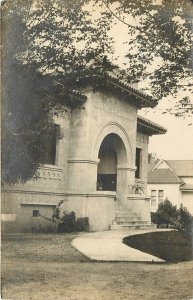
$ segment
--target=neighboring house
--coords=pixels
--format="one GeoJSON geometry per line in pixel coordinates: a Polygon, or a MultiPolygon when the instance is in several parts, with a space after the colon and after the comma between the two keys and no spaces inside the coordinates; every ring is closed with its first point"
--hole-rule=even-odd
{"type": "Polygon", "coordinates": [[[65,104],[63,113],[59,116],[55,116],[55,126],[51,137],[45,141],[48,145],[43,164],[37,171],[37,180],[31,180],[24,184],[4,187],[2,193],[2,212],[3,230],[17,231],[47,230],[51,225],[49,221],[41,217],[51,218],[54,208],[61,200],[65,200],[62,209],[67,212],[75,211],[77,217],[88,217],[91,231],[106,230],[113,224],[137,224],[140,220],[140,224],[150,224],[150,199],[147,195],[148,142],[151,135],[165,133],[167,129],[137,115],[138,109],[144,107],[152,107],[156,106],[156,101],[118,78],[108,76],[106,86],[101,86],[99,90],[94,92],[89,88],[85,88],[83,94],[72,91],[68,105],[65,104]]]}
{"type": "Polygon", "coordinates": [[[155,164],[149,164],[148,181],[148,194],[151,195],[151,211],[156,211],[160,202],[163,202],[166,198],[178,207],[182,204],[188,209],[191,214],[193,214],[193,160],[163,160],[155,164]]]}

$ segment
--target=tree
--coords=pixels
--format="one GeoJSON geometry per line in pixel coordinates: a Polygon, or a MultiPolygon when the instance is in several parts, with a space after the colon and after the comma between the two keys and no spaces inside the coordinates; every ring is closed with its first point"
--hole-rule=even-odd
{"type": "Polygon", "coordinates": [[[148,153],[148,162],[152,164],[157,163],[161,160],[160,159],[157,154],[158,153],[152,152],[154,153],[150,152],[152,153],[148,153]]]}
{"type": "Polygon", "coordinates": [[[177,207],[172,204],[167,198],[165,201],[160,203],[156,212],[152,213],[151,218],[152,216],[152,222],[158,225],[158,228],[160,224],[166,224],[166,228],[168,228],[169,225],[174,225],[177,219],[178,213],[177,207]]]}
{"type": "Polygon", "coordinates": [[[3,98],[2,108],[2,180],[3,184],[23,183],[34,176],[37,169],[43,160],[45,149],[45,145],[42,136],[47,137],[52,129],[53,121],[53,107],[55,112],[63,110],[63,103],[73,108],[78,105],[82,104],[79,100],[71,99],[71,90],[78,89],[80,84],[79,79],[84,79],[91,74],[98,73],[103,69],[112,67],[106,58],[102,55],[107,43],[105,26],[109,23],[109,18],[104,18],[103,24],[98,20],[93,25],[91,18],[89,22],[89,12],[82,9],[88,1],[51,1],[15,0],[4,2],[2,10],[3,53],[3,74],[2,78],[3,86],[2,94],[3,98]],[[83,45],[76,49],[76,42],[83,45]]]}
{"type": "MultiPolygon", "coordinates": [[[[73,100],[68,102],[72,90],[80,90],[81,86],[92,80],[92,84],[98,84],[97,78],[102,78],[99,83],[104,83],[106,74],[118,67],[113,56],[113,41],[109,33],[115,22],[126,23],[130,37],[128,42],[127,67],[124,72],[120,72],[120,76],[129,82],[138,82],[144,79],[148,80],[153,95],[158,100],[171,94],[175,97],[182,86],[188,92],[192,87],[192,66],[191,62],[192,48],[192,38],[191,25],[192,7],[191,2],[183,0],[171,0],[169,5],[167,0],[162,0],[160,4],[153,0],[136,1],[116,0],[79,0],[75,1],[65,0],[10,0],[4,2],[2,7],[3,41],[3,74],[2,78],[3,88],[2,138],[3,142],[2,149],[2,179],[4,183],[13,183],[24,182],[33,176],[42,160],[44,147],[41,136],[49,133],[52,127],[53,121],[52,113],[54,109],[61,110],[63,104],[67,104],[73,108],[81,103],[73,100]],[[161,64],[155,67],[154,71],[149,73],[149,67],[158,58],[161,64]],[[137,25],[127,23],[131,16],[137,19],[137,25]]],[[[187,93],[187,97],[178,101],[177,116],[188,114],[192,114],[192,107],[187,93]]]]}
{"type": "Polygon", "coordinates": [[[120,22],[124,23],[128,28],[129,36],[134,38],[128,39],[127,68],[128,80],[134,82],[139,82],[145,80],[154,97],[159,100],[164,99],[170,95],[171,107],[167,109],[168,112],[173,113],[177,116],[192,116],[193,112],[193,66],[192,62],[193,54],[193,32],[192,28],[193,10],[193,3],[189,0],[164,0],[160,1],[150,0],[146,0],[142,1],[138,0],[106,0],[104,2],[106,6],[120,22]],[[135,19],[135,23],[131,23],[131,16],[135,19]],[[183,96],[180,96],[180,92],[183,92],[183,96]]]}

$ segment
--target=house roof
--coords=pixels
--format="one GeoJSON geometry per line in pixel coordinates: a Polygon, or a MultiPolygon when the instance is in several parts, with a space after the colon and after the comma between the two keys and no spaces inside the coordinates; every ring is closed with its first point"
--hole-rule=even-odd
{"type": "Polygon", "coordinates": [[[178,183],[182,183],[182,182],[171,169],[167,168],[169,169],[157,169],[153,170],[148,173],[148,182],[149,184],[152,183],[160,184],[165,183],[171,184],[178,183]]]}
{"type": "Polygon", "coordinates": [[[148,183],[181,183],[183,184],[181,188],[183,190],[192,189],[193,185],[189,184],[184,184],[184,182],[181,177],[193,177],[193,160],[165,160],[155,164],[149,164],[148,167],[148,183]],[[162,165],[161,169],[159,166],[162,164],[162,165]],[[163,166],[164,163],[164,168],[163,166]]]}
{"type": "Polygon", "coordinates": [[[185,191],[193,191],[193,184],[185,184],[181,186],[180,189],[180,190],[185,191]]]}
{"type": "Polygon", "coordinates": [[[156,123],[151,121],[148,119],[138,115],[137,118],[137,130],[141,132],[143,132],[149,135],[158,134],[165,134],[167,131],[167,129],[160,125],[156,123]]]}
{"type": "Polygon", "coordinates": [[[167,164],[174,170],[177,176],[184,177],[189,177],[193,176],[193,160],[166,160],[167,164]]]}

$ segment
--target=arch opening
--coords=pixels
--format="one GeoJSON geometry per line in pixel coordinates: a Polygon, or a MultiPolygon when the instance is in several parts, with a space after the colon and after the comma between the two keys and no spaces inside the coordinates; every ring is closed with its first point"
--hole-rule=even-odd
{"type": "Polygon", "coordinates": [[[98,156],[99,160],[100,160],[97,171],[97,190],[106,191],[117,191],[118,181],[117,166],[122,165],[126,165],[127,159],[126,150],[122,140],[118,135],[114,133],[109,133],[103,140],[100,146],[98,156]]]}

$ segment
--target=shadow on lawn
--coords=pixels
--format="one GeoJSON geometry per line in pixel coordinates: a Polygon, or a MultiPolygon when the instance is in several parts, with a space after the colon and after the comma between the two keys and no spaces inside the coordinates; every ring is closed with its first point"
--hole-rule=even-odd
{"type": "Polygon", "coordinates": [[[123,243],[131,247],[147,253],[158,257],[168,262],[177,262],[188,261],[193,260],[193,239],[191,235],[187,236],[177,231],[167,231],[165,232],[155,232],[137,235],[126,237],[123,239],[123,243]]]}

